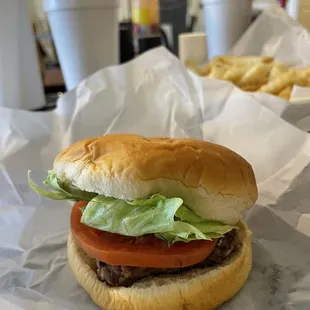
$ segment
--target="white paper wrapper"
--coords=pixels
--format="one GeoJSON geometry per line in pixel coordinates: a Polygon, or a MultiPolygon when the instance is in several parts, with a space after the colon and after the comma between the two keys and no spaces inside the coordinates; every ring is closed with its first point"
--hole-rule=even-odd
{"type": "Polygon", "coordinates": [[[69,229],[70,203],[49,200],[36,195],[27,185],[27,170],[31,168],[33,177],[38,183],[44,179],[53,162],[55,155],[62,149],[78,139],[115,132],[126,132],[148,135],[164,135],[174,137],[191,137],[209,140],[229,147],[242,155],[253,165],[259,186],[260,199],[245,217],[253,233],[253,269],[245,286],[235,298],[220,308],[232,310],[291,309],[308,310],[310,303],[310,158],[310,142],[307,134],[279,118],[274,112],[264,106],[253,95],[247,95],[228,83],[200,78],[186,71],[177,59],[161,47],[145,54],[128,64],[103,70],[97,73],[60,99],[56,112],[36,113],[0,108],[0,185],[1,191],[0,206],[0,309],[71,309],[97,309],[84,291],[76,282],[67,264],[66,242],[69,229]]]}
{"type": "MultiPolygon", "coordinates": [[[[272,56],[277,60],[283,62],[292,67],[301,68],[310,65],[310,56],[309,52],[310,46],[310,33],[302,26],[288,15],[280,6],[275,4],[264,10],[238,41],[232,49],[231,54],[237,56],[272,56]]],[[[250,93],[253,96],[262,104],[287,121],[299,128],[310,133],[310,124],[309,120],[310,114],[310,88],[303,88],[296,86],[293,89],[289,102],[279,97],[265,93],[256,92],[250,93]]],[[[200,40],[196,34],[188,35],[191,41],[191,46],[183,45],[183,54],[186,54],[186,58],[199,63],[196,56],[195,49],[199,50],[200,40]]],[[[225,84],[216,81],[218,87],[225,84]]],[[[207,55],[199,57],[202,59],[207,57],[207,55]]],[[[230,82],[225,83],[230,84],[230,82]]]]}
{"type": "MultiPolygon", "coordinates": [[[[235,45],[232,50],[232,54],[238,56],[256,55],[273,56],[276,60],[281,61],[291,66],[297,67],[310,66],[310,33],[302,26],[288,15],[286,11],[281,8],[277,5],[272,5],[264,10],[258,18],[252,24],[246,32],[235,45]]],[[[278,115],[303,130],[310,131],[310,122],[307,121],[310,114],[310,88],[307,89],[308,96],[305,98],[305,91],[301,92],[300,87],[295,87],[291,95],[290,102],[288,102],[272,95],[261,93],[253,93],[254,97],[278,115]]]]}
{"type": "Polygon", "coordinates": [[[302,64],[310,64],[310,57],[308,51],[310,47],[310,34],[306,29],[295,20],[290,17],[285,10],[284,10],[277,5],[272,5],[264,10],[260,15],[251,25],[246,32],[235,45],[232,51],[232,54],[237,56],[246,55],[260,55],[273,56],[278,60],[293,66],[298,66],[302,64]]]}

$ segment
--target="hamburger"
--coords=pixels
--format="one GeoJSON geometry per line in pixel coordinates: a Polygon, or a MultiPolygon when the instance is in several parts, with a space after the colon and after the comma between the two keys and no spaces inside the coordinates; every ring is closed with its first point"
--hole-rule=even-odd
{"type": "Polygon", "coordinates": [[[75,202],[71,212],[70,227],[67,246],[68,262],[77,281],[87,292],[95,303],[103,309],[215,309],[238,293],[248,278],[252,264],[251,234],[242,219],[244,211],[252,207],[257,199],[257,186],[251,165],[243,158],[228,148],[204,141],[192,139],[173,139],[161,137],[146,137],[128,134],[111,134],[78,141],[58,154],[44,182],[46,189],[40,188],[32,182],[28,173],[29,184],[39,195],[58,200],[70,200],[75,202]]]}

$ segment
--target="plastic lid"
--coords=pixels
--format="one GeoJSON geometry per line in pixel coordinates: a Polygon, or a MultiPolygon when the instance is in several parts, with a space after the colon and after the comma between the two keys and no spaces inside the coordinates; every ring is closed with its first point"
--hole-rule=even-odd
{"type": "Polygon", "coordinates": [[[59,11],[68,10],[82,9],[95,8],[115,8],[119,7],[119,0],[44,0],[44,11],[47,12],[59,11]]]}

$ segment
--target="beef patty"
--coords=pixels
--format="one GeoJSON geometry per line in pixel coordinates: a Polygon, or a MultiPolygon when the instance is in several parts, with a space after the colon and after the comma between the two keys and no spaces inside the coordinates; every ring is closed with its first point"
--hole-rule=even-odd
{"type": "Polygon", "coordinates": [[[222,263],[227,257],[238,249],[240,245],[240,240],[238,236],[238,231],[234,229],[218,240],[215,248],[211,254],[203,261],[188,267],[172,268],[162,268],[140,267],[121,266],[117,265],[112,265],[99,261],[97,263],[97,275],[100,280],[112,286],[125,286],[127,287],[131,285],[135,282],[145,277],[153,275],[178,273],[194,269],[195,268],[202,268],[214,266],[222,263]]]}

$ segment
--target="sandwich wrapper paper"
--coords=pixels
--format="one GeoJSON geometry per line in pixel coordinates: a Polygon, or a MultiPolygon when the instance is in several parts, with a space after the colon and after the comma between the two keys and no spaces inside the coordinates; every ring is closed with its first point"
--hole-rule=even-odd
{"type": "MultiPolygon", "coordinates": [[[[273,56],[275,59],[293,67],[302,68],[306,66],[310,66],[310,32],[287,14],[278,4],[267,7],[252,24],[238,41],[232,49],[231,54],[237,56],[273,56]]],[[[306,131],[310,131],[310,88],[305,88],[294,86],[289,102],[273,95],[262,93],[252,93],[252,95],[264,105],[286,120],[301,129],[306,131]]]]}
{"type": "Polygon", "coordinates": [[[201,78],[186,70],[179,61],[165,49],[161,47],[148,52],[126,64],[101,70],[83,82],[76,88],[59,99],[57,109],[51,112],[30,112],[0,107],[0,309],[47,310],[80,309],[91,310],[98,309],[86,293],[76,282],[67,263],[66,243],[69,230],[69,220],[72,204],[65,201],[54,201],[39,196],[28,187],[27,170],[32,170],[32,178],[38,185],[45,179],[47,171],[52,168],[54,158],[61,150],[79,139],[111,133],[133,133],[148,136],[190,137],[206,140],[224,145],[238,153],[251,163],[255,172],[259,189],[259,198],[255,206],[244,215],[253,235],[253,269],[246,284],[235,298],[223,305],[221,309],[237,310],[288,309],[309,310],[310,303],[310,143],[308,134],[282,119],[271,107],[275,105],[267,99],[276,100],[270,95],[264,102],[252,94],[242,92],[229,83],[201,78]]]}

